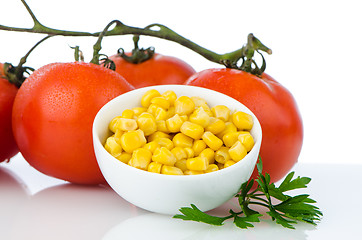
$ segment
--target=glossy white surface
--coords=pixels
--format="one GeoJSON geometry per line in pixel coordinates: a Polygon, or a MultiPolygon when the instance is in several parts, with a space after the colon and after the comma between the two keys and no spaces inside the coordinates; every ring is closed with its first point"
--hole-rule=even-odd
{"type": "MultiPolygon", "coordinates": [[[[307,240],[334,239],[361,239],[360,226],[362,207],[360,201],[362,194],[360,190],[361,181],[362,165],[343,165],[298,163],[295,167],[296,175],[312,177],[309,188],[304,191],[310,194],[312,198],[318,201],[318,205],[324,213],[322,220],[316,227],[302,223],[297,224],[295,230],[286,229],[266,219],[256,224],[254,228],[246,230],[237,229],[230,221],[220,227],[174,219],[167,215],[156,214],[138,208],[121,198],[109,187],[95,186],[91,187],[68,184],[62,181],[45,176],[31,168],[19,154],[9,163],[0,163],[0,239],[13,240],[31,239],[44,240],[50,239],[55,240],[61,239],[74,240],[85,239],[89,240],[138,239],[207,239],[284,239],[307,240]]],[[[231,207],[237,209],[237,202],[232,200],[209,212],[217,215],[225,215],[231,207]]]]}
{"type": "Polygon", "coordinates": [[[155,86],[138,89],[125,93],[106,104],[98,113],[94,121],[93,130],[93,137],[96,156],[101,170],[105,178],[111,187],[121,196],[128,201],[137,206],[156,213],[171,214],[173,215],[179,212],[178,209],[182,207],[188,206],[192,203],[196,204],[201,210],[206,211],[221,205],[230,199],[239,191],[241,184],[249,179],[251,175],[258,157],[262,137],[261,126],[254,114],[242,104],[234,99],[223,94],[208,89],[197,87],[181,85],[164,85],[162,86],[155,86]],[[160,174],[156,174],[134,168],[119,161],[109,154],[102,145],[109,134],[108,126],[113,118],[122,114],[123,110],[140,106],[142,96],[150,89],[155,89],[162,93],[168,90],[173,90],[178,97],[183,96],[198,96],[204,98],[211,107],[222,104],[230,108],[232,111],[236,110],[246,112],[253,116],[254,125],[251,131],[255,142],[253,149],[242,160],[230,167],[216,172],[205,174],[189,176],[173,176],[160,174]]]}

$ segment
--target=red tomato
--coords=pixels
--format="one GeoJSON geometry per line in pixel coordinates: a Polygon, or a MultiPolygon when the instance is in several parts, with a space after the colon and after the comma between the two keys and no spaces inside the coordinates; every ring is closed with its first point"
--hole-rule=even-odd
{"type": "Polygon", "coordinates": [[[4,161],[11,158],[19,152],[18,148],[15,142],[12,130],[11,115],[12,117],[12,108],[15,96],[18,90],[16,86],[12,84],[5,78],[5,74],[3,70],[3,64],[0,64],[0,162],[4,161]]]}
{"type": "Polygon", "coordinates": [[[29,164],[44,174],[75,183],[84,184],[96,184],[105,182],[95,158],[92,140],[92,125],[95,115],[103,105],[115,97],[134,88],[119,74],[109,69],[91,63],[75,62],[73,63],[55,63],[47,65],[33,72],[27,79],[20,88],[14,102],[13,115],[13,130],[16,141],[22,154],[29,164]]]}
{"type": "Polygon", "coordinates": [[[155,54],[152,58],[141,63],[136,63],[138,64],[128,62],[118,55],[114,55],[108,58],[115,62],[116,67],[115,71],[122,75],[126,80],[136,88],[138,88],[155,85],[172,84],[183,84],[195,71],[191,66],[179,59],[174,57],[161,55],[159,54],[155,54]]]}
{"type": "MultiPolygon", "coordinates": [[[[303,131],[302,120],[296,103],[293,97],[289,91],[267,74],[263,74],[261,78],[251,74],[239,70],[231,69],[209,69],[200,72],[192,76],[185,84],[190,85],[199,86],[215,90],[230,96],[241,102],[251,110],[256,116],[261,124],[263,135],[260,154],[263,162],[263,170],[271,175],[271,181],[274,182],[279,180],[286,175],[297,161],[299,155],[301,150],[303,138],[303,131]]],[[[252,177],[256,178],[256,172],[255,170],[252,177]]]]}

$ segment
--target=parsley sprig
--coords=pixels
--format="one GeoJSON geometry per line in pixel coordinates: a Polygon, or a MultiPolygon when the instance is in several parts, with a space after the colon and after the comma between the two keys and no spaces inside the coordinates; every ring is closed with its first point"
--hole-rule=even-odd
{"type": "Polygon", "coordinates": [[[270,176],[268,173],[262,174],[262,162],[260,158],[257,164],[258,176],[256,180],[252,179],[242,184],[240,192],[234,197],[237,197],[241,209],[238,213],[230,210],[228,215],[224,217],[212,216],[200,210],[193,204],[189,207],[184,207],[179,210],[182,214],[178,214],[173,217],[175,218],[200,222],[218,226],[223,225],[226,220],[231,219],[237,227],[245,229],[249,227],[254,227],[253,222],[259,222],[263,215],[250,207],[254,205],[263,206],[269,210],[265,213],[270,216],[272,220],[286,228],[295,229],[294,225],[298,222],[304,222],[315,225],[319,221],[323,214],[317,206],[312,205],[317,202],[310,198],[308,194],[302,194],[295,196],[290,196],[285,193],[291,190],[306,188],[311,179],[307,177],[297,177],[293,179],[294,172],[289,173],[278,187],[274,183],[270,183],[270,176]],[[255,183],[257,187],[251,191],[255,183]]]}

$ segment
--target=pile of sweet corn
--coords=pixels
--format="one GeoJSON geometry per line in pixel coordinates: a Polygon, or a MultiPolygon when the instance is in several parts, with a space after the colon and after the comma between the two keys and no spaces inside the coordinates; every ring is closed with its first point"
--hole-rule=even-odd
{"type": "Polygon", "coordinates": [[[112,134],[105,142],[104,147],[110,154],[122,162],[136,168],[151,172],[172,175],[191,175],[212,172],[228,167],[243,159],[252,148],[254,144],[254,140],[250,132],[253,126],[253,120],[251,115],[240,111],[231,111],[228,107],[221,105],[210,107],[205,100],[199,97],[177,96],[174,91],[168,90],[161,94],[158,90],[153,89],[148,91],[142,96],[141,107],[123,110],[121,116],[115,117],[108,126],[112,134]]]}

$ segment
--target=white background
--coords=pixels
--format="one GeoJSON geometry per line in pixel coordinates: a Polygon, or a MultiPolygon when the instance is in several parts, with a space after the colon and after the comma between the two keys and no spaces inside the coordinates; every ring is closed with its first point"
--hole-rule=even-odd
{"type": "MultiPolygon", "coordinates": [[[[361,73],[362,39],[361,28],[362,18],[359,1],[348,0],[342,1],[244,1],[240,0],[224,1],[163,1],[155,0],[149,1],[113,0],[109,1],[77,0],[47,1],[39,0],[28,0],[27,2],[41,23],[52,28],[80,31],[99,32],[112,20],[117,19],[130,26],[143,27],[153,23],[161,23],[202,46],[218,53],[232,52],[245,44],[248,33],[252,33],[273,50],[273,54],[267,57],[267,72],[292,92],[298,104],[304,121],[305,135],[303,148],[299,161],[309,163],[362,163],[360,151],[362,127],[362,116],[360,112],[362,100],[361,87],[361,73]]],[[[28,59],[27,65],[36,68],[51,62],[62,61],[74,61],[73,52],[69,46],[79,45],[86,57],[86,61],[90,61],[92,53],[92,45],[96,42],[96,38],[55,37],[48,40],[36,49],[28,59]]],[[[31,34],[0,31],[0,62],[18,63],[20,59],[42,36],[38,34],[31,34]]],[[[171,42],[149,37],[141,37],[140,47],[154,46],[159,53],[178,57],[189,63],[198,71],[213,67],[219,67],[186,48],[171,42]]],[[[6,1],[0,0],[1,5],[0,24],[17,27],[32,27],[32,20],[19,0],[6,1]]],[[[127,50],[132,50],[132,36],[107,37],[103,42],[102,54],[114,55],[120,46],[127,50]]]]}

